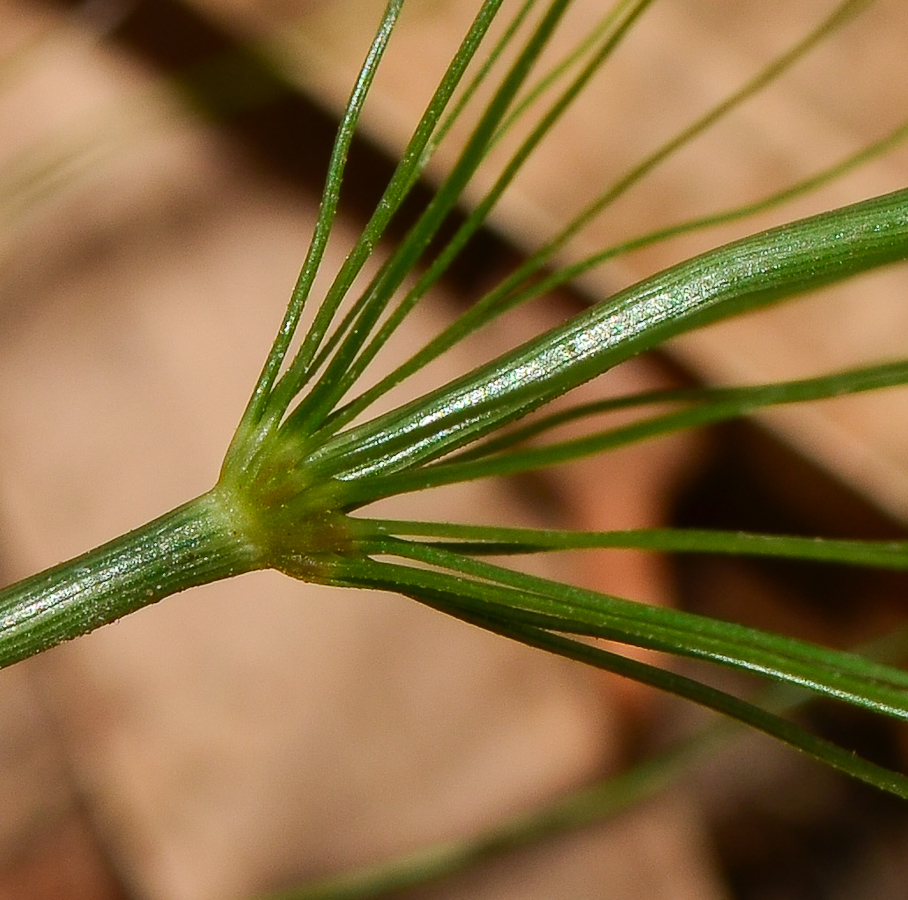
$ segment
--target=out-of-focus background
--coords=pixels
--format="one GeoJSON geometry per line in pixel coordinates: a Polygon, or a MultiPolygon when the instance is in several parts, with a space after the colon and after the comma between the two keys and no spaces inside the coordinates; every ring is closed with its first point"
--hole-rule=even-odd
{"type": "MultiPolygon", "coordinates": [[[[383,5],[379,0],[86,0],[0,0],[0,580],[12,581],[119,534],[209,488],[295,280],[315,214],[321,178],[339,111],[383,5]]],[[[490,636],[395,597],[327,591],[264,572],[182,595],[0,674],[0,898],[207,900],[243,898],[480,830],[663,747],[703,719],[683,705],[490,636]]],[[[746,737],[667,792],[611,822],[507,857],[417,895],[426,898],[611,898],[615,900],[901,898],[908,873],[908,814],[902,805],[836,778],[763,739],[746,737]]],[[[821,405],[652,445],[513,484],[469,486],[433,500],[433,516],[602,528],[673,524],[871,537],[902,535],[908,515],[908,450],[903,391],[821,405]]],[[[466,305],[593,194],[808,31],[833,7],[830,2],[688,0],[655,4],[591,90],[533,161],[480,237],[390,351],[404,353],[466,305]]],[[[565,255],[759,197],[848,155],[898,124],[906,106],[908,7],[879,1],[772,88],[660,169],[565,255]]],[[[904,355],[908,346],[907,273],[896,268],[826,294],[685,338],[663,355],[637,359],[586,390],[592,396],[695,381],[764,381],[904,355]]],[[[672,603],[844,646],[879,633],[905,616],[905,579],[797,566],[691,560],[675,565],[625,552],[543,562],[557,576],[654,603],[672,603]]],[[[354,150],[332,261],[357,231],[476,5],[460,0],[409,0],[354,150]]],[[[472,344],[433,375],[443,379],[616,287],[718,241],[779,220],[772,217],[659,247],[620,261],[472,344]]],[[[813,727],[891,765],[905,765],[906,735],[901,728],[818,707],[813,727]]],[[[903,186],[908,156],[880,159],[785,211],[789,217],[903,186]]],[[[601,11],[595,0],[576,0],[564,38],[583,32],[601,11]]],[[[443,154],[420,191],[427,198],[446,161],[443,154]]],[[[426,501],[415,495],[397,509],[412,518],[426,501]]]]}

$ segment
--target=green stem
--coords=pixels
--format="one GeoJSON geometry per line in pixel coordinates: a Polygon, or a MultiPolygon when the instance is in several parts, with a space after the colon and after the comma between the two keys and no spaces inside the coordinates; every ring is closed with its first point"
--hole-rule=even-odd
{"type": "Polygon", "coordinates": [[[191,587],[263,567],[261,554],[243,532],[241,509],[226,489],[216,489],[98,548],[0,591],[0,667],[6,666],[116,620],[129,613],[191,587]]]}
{"type": "Polygon", "coordinates": [[[347,500],[358,505],[395,491],[382,478],[447,454],[520,417],[626,359],[693,328],[786,299],[908,257],[908,190],[903,190],[771,229],[716,249],[675,266],[621,292],[506,355],[417,400],[334,436],[310,455],[311,477],[330,476],[353,483],[347,500]]]}

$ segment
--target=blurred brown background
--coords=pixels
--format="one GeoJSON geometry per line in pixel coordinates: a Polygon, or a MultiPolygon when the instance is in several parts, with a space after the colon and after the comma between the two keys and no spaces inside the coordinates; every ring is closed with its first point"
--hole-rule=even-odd
{"type": "MultiPolygon", "coordinates": [[[[209,488],[292,288],[313,221],[334,123],[383,4],[374,0],[210,0],[58,3],[0,0],[0,579],[12,581],[122,532],[209,488]]],[[[238,899],[476,831],[635,759],[700,718],[683,707],[476,631],[395,597],[331,592],[263,573],[181,596],[0,674],[0,898],[238,899]]],[[[518,854],[417,896],[642,900],[903,897],[908,821],[903,807],[842,782],[761,739],[743,741],[675,790],[606,825],[518,854]]],[[[872,537],[901,534],[908,515],[908,445],[900,390],[660,443],[515,484],[469,486],[434,500],[449,517],[604,528],[674,523],[872,537]]],[[[833,4],[691,0],[656,4],[592,90],[533,161],[465,260],[435,293],[392,352],[405,353],[539,242],[588,197],[807,31],[833,4]]],[[[766,93],[656,172],[565,256],[653,227],[754,199],[851,153],[898,124],[905,111],[908,10],[899,2],[879,2],[766,93]]],[[[827,294],[684,338],[664,357],[637,360],[587,390],[591,396],[696,380],[770,380],[903,355],[908,347],[904,270],[891,270],[827,294]]],[[[652,602],[675,603],[846,646],[880,631],[904,615],[904,582],[896,578],[730,562],[669,565],[628,553],[544,562],[550,573],[652,602]]],[[[355,148],[333,261],[360,224],[475,6],[447,0],[410,0],[355,148]]],[[[778,221],[782,214],[637,253],[468,347],[433,375],[443,379],[582,303],[722,239],[778,221]]],[[[903,186],[906,156],[887,156],[784,212],[789,217],[903,186]]],[[[901,731],[820,709],[814,725],[893,765],[903,764],[901,731]]],[[[579,0],[565,24],[565,39],[589,26],[600,4],[579,0]]],[[[412,518],[426,501],[417,495],[398,508],[412,518]]],[[[445,166],[444,153],[420,195],[445,166]]]]}

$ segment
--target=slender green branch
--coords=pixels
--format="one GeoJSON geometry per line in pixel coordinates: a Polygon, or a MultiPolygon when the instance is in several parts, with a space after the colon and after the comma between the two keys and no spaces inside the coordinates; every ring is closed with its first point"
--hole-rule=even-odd
{"type": "Polygon", "coordinates": [[[908,385],[908,360],[847,371],[816,378],[735,388],[709,388],[657,393],[631,398],[642,404],[671,401],[689,404],[680,409],[642,419],[627,425],[594,432],[580,438],[521,449],[507,449],[513,444],[543,433],[567,422],[615,408],[611,401],[580,405],[477,445],[438,463],[385,477],[381,482],[381,490],[386,495],[485,478],[511,475],[561,464],[650,439],[745,416],[767,407],[830,399],[845,395],[908,385]]]}
{"type": "Polygon", "coordinates": [[[764,407],[831,399],[842,396],[908,385],[908,359],[871,366],[854,368],[812,378],[737,387],[705,387],[654,391],[579,404],[543,417],[457,454],[452,460],[458,463],[483,458],[527,441],[569,423],[622,409],[670,404],[685,407],[622,426],[540,449],[551,457],[540,457],[537,465],[545,465],[676,431],[715,423],[748,414],[764,407]]]}
{"type": "Polygon", "coordinates": [[[489,555],[500,556],[583,549],[633,549],[673,553],[720,554],[787,559],[898,570],[908,569],[908,541],[879,541],[845,540],[694,529],[638,529],[598,532],[467,525],[440,522],[352,519],[351,526],[356,534],[421,537],[435,539],[432,544],[465,555],[489,555]]]}
{"type": "Polygon", "coordinates": [[[522,642],[632,679],[697,703],[774,737],[841,772],[903,799],[908,799],[908,777],[861,758],[851,751],[810,733],[781,717],[750,703],[691,679],[576,641],[538,629],[492,618],[476,617],[475,622],[491,630],[522,642]]]}

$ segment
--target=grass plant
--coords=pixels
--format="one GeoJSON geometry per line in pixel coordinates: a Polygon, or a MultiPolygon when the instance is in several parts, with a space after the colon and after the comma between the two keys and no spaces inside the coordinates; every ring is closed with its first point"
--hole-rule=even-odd
{"type": "MultiPolygon", "coordinates": [[[[745,554],[894,569],[908,568],[908,542],[870,542],[709,531],[641,530],[597,533],[393,520],[370,514],[370,504],[398,494],[531,471],[686,429],[747,415],[759,409],[908,384],[908,361],[897,360],[786,382],[648,393],[545,411],[547,404],[632,357],[695,328],[798,296],[908,257],[908,189],[869,199],[750,235],[700,254],[632,285],[471,372],[386,412],[372,413],[375,404],[442,354],[491,321],[596,267],[648,244],[760,213],[830,181],[905,139],[908,123],[813,176],[744,206],[661,227],[561,266],[558,254],[595,218],[664,161],[788,71],[817,45],[871,4],[866,0],[839,2],[810,32],[734,92],[602,190],[572,219],[434,339],[381,379],[361,389],[360,380],[389,339],[484,224],[534,151],[589,81],[602,70],[655,0],[620,0],[574,48],[554,61],[546,53],[571,0],[483,1],[423,114],[379,203],[326,292],[312,294],[338,212],[348,153],[373,81],[392,37],[405,0],[389,0],[342,117],[313,236],[286,313],[212,490],[139,529],[0,592],[0,664],[9,665],[187,588],[257,569],[272,568],[304,581],[396,592],[492,632],[675,693],[779,739],[852,776],[908,800],[908,776],[873,764],[801,728],[774,704],[737,697],[698,680],[615,652],[589,639],[602,639],[755,674],[766,681],[905,721],[908,717],[908,672],[886,661],[691,613],[655,607],[527,574],[500,561],[521,554],[608,547],[679,553],[745,554]],[[426,207],[362,287],[365,266],[440,146],[448,147],[466,124],[467,136],[426,207]],[[511,149],[455,229],[445,230],[494,149],[511,149]],[[618,409],[636,411],[633,423],[603,428],[602,415],[618,409]],[[562,440],[555,429],[569,421],[589,424],[586,436],[562,440]]],[[[533,825],[517,829],[522,836],[546,830],[533,825]]],[[[594,805],[601,815],[613,800],[594,805]]]]}

